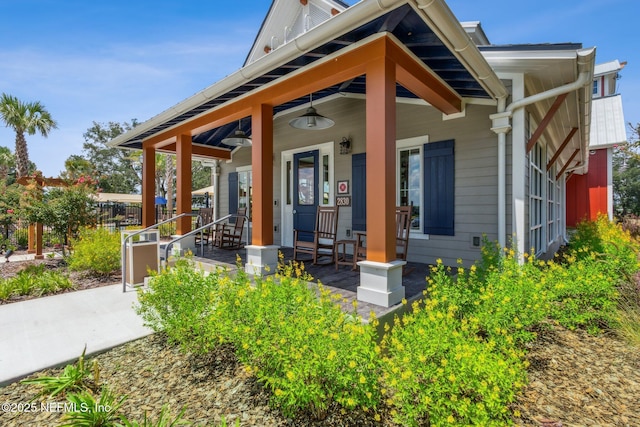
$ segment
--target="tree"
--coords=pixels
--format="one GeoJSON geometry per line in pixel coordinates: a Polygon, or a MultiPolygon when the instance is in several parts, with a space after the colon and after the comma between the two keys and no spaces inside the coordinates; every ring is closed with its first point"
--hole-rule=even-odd
{"type": "Polygon", "coordinates": [[[70,179],[76,179],[81,176],[86,177],[92,177],[97,183],[98,188],[102,191],[116,193],[136,193],[139,189],[141,178],[141,152],[137,150],[129,151],[107,146],[110,140],[138,125],[134,118],[131,123],[124,123],[110,122],[106,124],[99,123],[94,121],[92,126],[83,135],[85,141],[83,145],[83,155],[71,155],[65,162],[65,170],[61,176],[70,179]]]}
{"type": "Polygon", "coordinates": [[[25,137],[25,133],[32,135],[39,133],[46,138],[51,130],[57,128],[57,124],[47,110],[39,101],[31,102],[23,102],[13,96],[3,93],[0,97],[0,117],[7,127],[11,128],[16,132],[15,148],[16,166],[17,178],[28,175],[29,161],[27,143],[25,137]]]}
{"type": "Polygon", "coordinates": [[[94,167],[92,163],[88,160],[84,158],[80,155],[71,155],[65,162],[65,171],[61,175],[62,178],[74,181],[78,180],[80,177],[91,176],[94,174],[94,167]]]}
{"type": "Polygon", "coordinates": [[[631,214],[640,215],[640,122],[635,126],[629,125],[633,133],[627,145],[615,147],[613,155],[613,183],[614,201],[616,212],[619,216],[623,216],[631,214]]]}
{"type": "Polygon", "coordinates": [[[195,190],[206,187],[212,185],[211,178],[211,167],[205,166],[199,161],[192,161],[192,189],[195,190]]]}
{"type": "Polygon", "coordinates": [[[15,174],[15,157],[8,147],[0,147],[0,180],[5,183],[10,184],[8,181],[11,174],[15,174]]]}
{"type": "Polygon", "coordinates": [[[58,187],[43,189],[34,183],[26,185],[20,201],[22,216],[28,219],[30,223],[41,223],[52,228],[53,232],[61,237],[63,241],[67,242],[69,238],[76,238],[80,229],[87,226],[95,225],[97,218],[95,197],[95,182],[81,178],[74,184],[67,187],[58,187]]]}
{"type": "MultiPolygon", "coordinates": [[[[173,198],[175,190],[175,176],[176,172],[175,159],[174,155],[166,154],[156,154],[156,169],[155,178],[157,194],[162,196],[167,200],[167,204],[166,208],[168,212],[173,212],[173,198]]],[[[211,171],[210,167],[203,166],[200,161],[196,160],[192,162],[191,172],[192,174],[192,190],[194,190],[211,185],[211,171]]]]}
{"type": "Polygon", "coordinates": [[[9,234],[10,226],[15,223],[18,217],[18,211],[20,204],[21,187],[17,184],[8,185],[5,181],[0,181],[0,229],[2,234],[0,240],[9,240],[9,234]]]}
{"type": "Polygon", "coordinates": [[[138,151],[130,151],[107,146],[107,143],[112,139],[136,126],[138,122],[134,119],[131,124],[125,123],[110,122],[105,125],[95,122],[83,135],[85,142],[83,146],[83,157],[94,167],[91,174],[97,182],[98,188],[105,192],[118,193],[135,193],[138,189],[141,182],[141,166],[139,159],[138,151]]]}
{"type": "MultiPolygon", "coordinates": [[[[66,171],[62,174],[67,178],[75,178],[79,176],[92,176],[97,182],[100,191],[118,193],[134,193],[140,190],[142,166],[142,153],[139,149],[130,151],[108,146],[107,143],[112,139],[137,125],[135,118],[131,124],[125,123],[110,122],[106,125],[95,122],[84,134],[83,155],[70,156],[65,163],[66,171]]],[[[155,177],[156,195],[161,195],[167,199],[168,203],[167,208],[171,208],[175,185],[175,162],[174,155],[157,153],[155,157],[155,177]]],[[[192,161],[192,188],[195,189],[210,185],[210,168],[202,165],[200,161],[192,161]]]]}

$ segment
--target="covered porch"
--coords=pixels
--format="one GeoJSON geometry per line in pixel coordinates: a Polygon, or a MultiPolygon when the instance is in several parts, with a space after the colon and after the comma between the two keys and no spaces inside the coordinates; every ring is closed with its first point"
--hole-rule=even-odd
{"type": "MultiPolygon", "coordinates": [[[[347,266],[339,266],[337,271],[334,264],[323,264],[313,265],[310,260],[304,260],[304,268],[313,278],[313,283],[320,282],[333,293],[341,294],[346,301],[342,303],[346,311],[352,310],[352,303],[357,299],[357,289],[360,285],[360,271],[354,271],[347,266]]],[[[205,271],[219,266],[232,272],[237,271],[238,259],[239,257],[241,266],[245,266],[247,259],[247,249],[228,250],[222,249],[209,245],[204,247],[204,254],[200,256],[194,256],[193,260],[197,263],[201,263],[205,271]]],[[[420,298],[426,288],[430,265],[416,262],[408,262],[405,267],[406,271],[403,277],[403,284],[405,291],[405,298],[409,301],[420,298]]],[[[392,311],[387,307],[358,300],[357,312],[366,320],[372,310],[379,319],[392,311]]],[[[283,262],[288,263],[293,260],[293,248],[280,248],[279,252],[283,253],[283,262]]]]}
{"type": "MultiPolygon", "coordinates": [[[[335,277],[335,284],[344,282],[360,301],[386,307],[395,305],[414,291],[413,282],[423,284],[427,268],[415,269],[413,278],[402,274],[405,261],[396,260],[395,209],[399,203],[396,182],[398,99],[404,99],[404,105],[427,107],[444,116],[458,115],[472,99],[480,99],[480,109],[495,104],[495,99],[506,97],[506,90],[443,1],[410,0],[386,2],[364,0],[332,17],[322,24],[250,63],[234,74],[114,140],[111,145],[143,150],[143,227],[154,224],[155,153],[160,152],[176,153],[177,215],[191,212],[191,158],[212,159],[223,164],[249,168],[252,177],[251,206],[251,241],[243,255],[244,268],[250,275],[275,270],[280,249],[290,228],[274,221],[274,214],[281,215],[280,206],[285,203],[276,190],[286,185],[285,164],[278,165],[278,155],[295,142],[298,150],[325,142],[333,150],[336,135],[312,142],[305,135],[288,133],[284,128],[288,114],[298,113],[311,97],[328,105],[341,105],[344,98],[360,104],[359,108],[342,110],[340,120],[361,136],[359,154],[367,156],[360,188],[352,188],[365,194],[366,220],[360,226],[367,230],[367,252],[358,272],[346,271],[318,278],[327,284],[326,277],[335,277]],[[237,128],[251,134],[251,145],[246,149],[226,145],[225,140],[237,128]],[[249,153],[250,163],[235,163],[249,153]]],[[[328,166],[326,204],[337,204],[333,161],[328,166]]],[[[177,222],[177,235],[185,235],[191,230],[191,221],[185,217],[177,222]]],[[[446,197],[452,201],[453,182],[450,178],[446,197]]],[[[439,216],[453,223],[453,210],[439,216]]],[[[347,233],[357,229],[353,222],[342,227],[347,233]]],[[[451,143],[446,149],[451,160],[454,148],[451,143]]],[[[434,207],[439,205],[437,195],[430,201],[434,207]]]]}

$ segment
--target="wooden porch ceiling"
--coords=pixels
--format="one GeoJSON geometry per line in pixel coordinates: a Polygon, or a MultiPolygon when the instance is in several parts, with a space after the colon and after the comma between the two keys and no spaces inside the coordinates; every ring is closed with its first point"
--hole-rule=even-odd
{"type": "MultiPolygon", "coordinates": [[[[456,57],[435,34],[416,10],[406,4],[343,34],[338,34],[333,39],[278,66],[209,100],[204,97],[201,103],[161,122],[149,129],[120,144],[120,146],[138,149],[142,148],[142,142],[154,137],[153,145],[157,146],[157,135],[162,134],[166,136],[168,131],[213,110],[223,108],[232,103],[241,110],[226,114],[227,119],[217,119],[214,126],[194,127],[190,132],[194,143],[223,148],[230,148],[221,143],[222,139],[233,134],[238,127],[238,119],[248,117],[240,123],[242,130],[251,134],[251,121],[248,109],[237,103],[241,99],[252,95],[255,91],[286,79],[290,76],[362,43],[362,41],[381,34],[387,34],[393,37],[407,54],[415,60],[417,66],[450,88],[456,97],[481,98],[490,99],[489,95],[456,57]]],[[[322,84],[313,94],[315,100],[338,93],[365,94],[365,76],[361,73],[349,79],[337,80],[332,85],[322,84]]],[[[426,98],[425,88],[419,89],[411,79],[419,80],[419,75],[413,72],[403,76],[403,70],[399,70],[396,93],[399,98],[426,98]]],[[[287,101],[279,104],[272,101],[275,113],[298,107],[308,102],[309,91],[295,98],[286,97],[287,101]]]]}
{"type": "Polygon", "coordinates": [[[303,69],[289,77],[252,92],[238,99],[182,123],[171,129],[157,134],[144,141],[144,146],[168,150],[175,149],[174,141],[178,135],[197,135],[251,115],[252,107],[260,105],[281,105],[324,89],[363,76],[369,64],[382,58],[390,59],[395,64],[398,83],[443,112],[449,114],[461,111],[462,98],[417,58],[405,50],[395,38],[388,34],[380,34],[358,47],[347,50],[303,69]]]}

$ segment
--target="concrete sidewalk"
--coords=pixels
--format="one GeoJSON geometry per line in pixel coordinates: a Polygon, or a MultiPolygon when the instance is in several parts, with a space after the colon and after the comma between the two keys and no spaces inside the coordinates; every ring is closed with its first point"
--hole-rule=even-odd
{"type": "Polygon", "coordinates": [[[129,289],[123,294],[121,283],[102,287],[39,298],[0,306],[0,326],[2,330],[0,337],[0,387],[40,370],[76,361],[86,345],[86,355],[97,353],[138,338],[151,334],[151,330],[143,326],[142,318],[135,314],[132,305],[137,300],[136,291],[129,289]]]}

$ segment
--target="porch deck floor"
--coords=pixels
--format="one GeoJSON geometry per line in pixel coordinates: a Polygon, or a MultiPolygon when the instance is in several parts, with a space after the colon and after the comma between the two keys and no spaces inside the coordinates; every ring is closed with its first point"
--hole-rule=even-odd
{"type": "MultiPolygon", "coordinates": [[[[351,270],[348,266],[341,265],[336,272],[335,264],[319,265],[313,265],[310,259],[303,259],[305,269],[313,278],[313,282],[319,281],[332,292],[339,293],[346,301],[341,304],[346,311],[352,311],[352,302],[357,299],[357,288],[360,282],[360,272],[351,270]]],[[[237,270],[237,255],[241,260],[241,266],[246,263],[246,249],[229,250],[221,249],[207,245],[204,249],[204,255],[194,257],[194,261],[212,265],[219,265],[227,268],[231,271],[237,270]]],[[[405,268],[408,272],[403,277],[403,285],[405,289],[405,298],[410,301],[421,296],[423,291],[426,287],[426,280],[429,270],[429,265],[420,263],[408,262],[405,268]]],[[[377,317],[381,318],[399,308],[401,304],[387,308],[359,301],[357,310],[364,320],[368,319],[371,311],[375,313],[377,317]]],[[[293,248],[282,247],[278,250],[283,253],[285,262],[293,261],[293,248]]],[[[198,246],[196,253],[200,251],[198,246]]]]}

